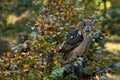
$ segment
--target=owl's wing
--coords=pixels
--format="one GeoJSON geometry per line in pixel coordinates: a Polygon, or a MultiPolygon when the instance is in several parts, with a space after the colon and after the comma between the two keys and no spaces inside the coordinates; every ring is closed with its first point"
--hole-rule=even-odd
{"type": "Polygon", "coordinates": [[[64,54],[64,55],[68,55],[66,54],[71,51],[80,44],[83,40],[83,36],[81,32],[80,33],[78,29],[75,30],[71,30],[68,34],[65,41],[64,42],[64,43],[61,48],[59,52],[65,53],[64,54]]]}

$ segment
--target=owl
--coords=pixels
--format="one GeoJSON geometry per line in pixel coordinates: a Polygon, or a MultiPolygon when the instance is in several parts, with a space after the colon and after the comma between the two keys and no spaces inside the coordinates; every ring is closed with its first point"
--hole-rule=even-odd
{"type": "Polygon", "coordinates": [[[89,48],[91,44],[93,36],[93,30],[92,32],[93,26],[93,24],[91,20],[89,19],[85,19],[81,21],[78,23],[78,28],[74,30],[72,30],[67,34],[66,39],[63,43],[59,52],[64,54],[63,57],[64,60],[66,60],[70,61],[76,58],[81,56],[85,56],[88,51],[89,48]]]}

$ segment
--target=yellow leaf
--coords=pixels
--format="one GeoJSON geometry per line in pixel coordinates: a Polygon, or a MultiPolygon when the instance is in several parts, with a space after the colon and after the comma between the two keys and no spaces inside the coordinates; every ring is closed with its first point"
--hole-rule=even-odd
{"type": "Polygon", "coordinates": [[[15,57],[18,57],[19,55],[19,53],[15,53],[15,57]]]}
{"type": "Polygon", "coordinates": [[[10,57],[14,54],[11,52],[7,52],[6,55],[7,53],[7,57],[10,57]]]}
{"type": "Polygon", "coordinates": [[[43,20],[44,19],[41,18],[37,19],[38,24],[39,22],[43,22],[43,20]]]}
{"type": "Polygon", "coordinates": [[[62,2],[62,0],[58,0],[58,4],[59,6],[62,2]]]}
{"type": "Polygon", "coordinates": [[[56,65],[59,64],[57,60],[56,59],[53,63],[56,65]]]}
{"type": "Polygon", "coordinates": [[[16,21],[17,17],[13,14],[11,15],[9,15],[7,19],[7,24],[13,23],[13,25],[16,21]]]}
{"type": "Polygon", "coordinates": [[[18,56],[18,59],[22,59],[22,56],[18,56]]]}
{"type": "Polygon", "coordinates": [[[41,36],[40,39],[43,40],[46,38],[43,36],[41,36]]]}
{"type": "Polygon", "coordinates": [[[54,14],[58,15],[61,13],[57,12],[54,14]]]}
{"type": "Polygon", "coordinates": [[[25,67],[23,68],[27,68],[31,65],[27,64],[22,65],[25,67]]]}
{"type": "Polygon", "coordinates": [[[8,76],[9,72],[8,70],[5,70],[5,72],[4,76],[8,76]]]}
{"type": "Polygon", "coordinates": [[[43,0],[43,5],[46,6],[48,2],[48,0],[43,0]]]}
{"type": "Polygon", "coordinates": [[[46,66],[44,65],[39,66],[44,69],[46,69],[46,66]]]}

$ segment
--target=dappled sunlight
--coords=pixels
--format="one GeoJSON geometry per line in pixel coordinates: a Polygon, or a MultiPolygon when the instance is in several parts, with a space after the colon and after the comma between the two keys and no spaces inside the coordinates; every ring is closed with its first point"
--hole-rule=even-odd
{"type": "Polygon", "coordinates": [[[108,42],[105,44],[106,51],[107,49],[108,51],[113,53],[117,53],[118,50],[119,52],[120,48],[120,43],[108,42]]]}
{"type": "Polygon", "coordinates": [[[119,75],[115,75],[110,73],[106,73],[105,77],[104,75],[105,79],[106,80],[119,80],[120,78],[120,76],[119,75]]]}
{"type": "Polygon", "coordinates": [[[28,15],[29,11],[25,11],[25,12],[21,14],[22,15],[18,17],[14,14],[12,14],[8,15],[7,22],[7,24],[14,24],[18,21],[20,21],[25,18],[28,17],[29,13],[28,15]]]}
{"type": "MultiPolygon", "coordinates": [[[[112,6],[110,1],[106,1],[106,8],[108,9],[112,6]]],[[[100,10],[104,10],[104,3],[101,3],[100,8],[100,10]]]]}
{"type": "Polygon", "coordinates": [[[13,14],[10,14],[7,19],[7,24],[11,24],[10,23],[14,24],[16,22],[17,18],[17,16],[13,14]]]}
{"type": "Polygon", "coordinates": [[[109,36],[111,37],[107,40],[119,40],[120,43],[120,36],[116,35],[111,35],[113,36],[109,36]]]}
{"type": "Polygon", "coordinates": [[[120,58],[120,36],[116,35],[112,35],[108,40],[107,38],[107,41],[105,45],[105,50],[109,53],[113,53],[111,54],[107,54],[107,56],[111,56],[111,58],[113,58],[115,60],[114,65],[114,69],[116,73],[119,73],[117,74],[107,72],[104,76],[105,80],[120,80],[119,67],[120,69],[120,61],[119,63],[120,59],[119,56],[120,58]]]}
{"type": "Polygon", "coordinates": [[[119,75],[115,75],[107,72],[106,74],[102,76],[103,79],[100,78],[100,75],[96,75],[96,79],[99,80],[119,80],[120,78],[120,76],[119,75]]]}
{"type": "Polygon", "coordinates": [[[107,41],[105,45],[105,49],[110,52],[115,54],[119,54],[120,48],[120,36],[114,35],[110,37],[107,41]]]}

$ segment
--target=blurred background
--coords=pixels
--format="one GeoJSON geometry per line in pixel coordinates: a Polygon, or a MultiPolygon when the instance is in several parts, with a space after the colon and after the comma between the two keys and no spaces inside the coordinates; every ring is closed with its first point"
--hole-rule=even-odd
{"type": "MultiPolygon", "coordinates": [[[[114,74],[120,75],[119,72],[116,71],[120,69],[120,58],[119,60],[120,54],[120,1],[118,0],[67,0],[63,1],[63,0],[34,0],[0,0],[0,53],[1,57],[6,55],[9,56],[16,53],[21,54],[23,54],[27,52],[31,52],[36,54],[43,55],[42,57],[47,56],[51,57],[52,56],[47,53],[58,53],[59,47],[61,43],[65,40],[65,35],[66,35],[68,31],[77,27],[77,23],[83,18],[89,18],[95,21],[96,31],[100,32],[104,38],[103,42],[102,43],[101,41],[99,46],[103,45],[101,46],[103,47],[98,49],[102,49],[102,52],[98,51],[99,56],[103,56],[108,59],[112,57],[113,61],[118,62],[114,65],[118,67],[114,69],[112,68],[114,74]],[[104,54],[99,54],[99,53],[103,53],[104,54]],[[43,49],[45,50],[40,50],[43,49]]],[[[113,74],[106,74],[106,75],[109,79],[118,80],[120,79],[120,77],[113,74]]],[[[57,54],[52,54],[53,56],[57,55],[58,56],[54,58],[53,62],[54,66],[57,65],[61,65],[58,63],[59,59],[57,58],[61,57],[57,54]]],[[[0,68],[1,70],[4,68],[0,68]]],[[[50,72],[51,70],[47,71],[50,72]]],[[[50,66],[45,66],[48,67],[50,66]]]]}

